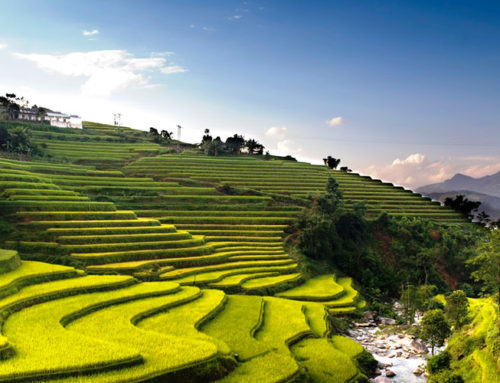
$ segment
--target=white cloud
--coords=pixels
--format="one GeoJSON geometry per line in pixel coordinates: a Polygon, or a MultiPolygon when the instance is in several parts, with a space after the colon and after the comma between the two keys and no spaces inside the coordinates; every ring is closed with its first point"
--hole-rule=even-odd
{"type": "Polygon", "coordinates": [[[441,182],[451,177],[457,172],[456,165],[451,161],[428,161],[425,155],[420,153],[416,153],[410,155],[403,160],[396,158],[391,164],[378,166],[372,165],[365,170],[365,173],[373,177],[388,181],[398,185],[402,185],[410,188],[414,188],[432,183],[441,182]]]}
{"type": "Polygon", "coordinates": [[[228,20],[232,21],[235,20],[239,20],[243,18],[243,16],[238,14],[234,14],[236,15],[233,15],[229,17],[228,16],[228,20]]]}
{"type": "Polygon", "coordinates": [[[187,72],[188,70],[180,66],[176,65],[168,65],[170,66],[166,66],[160,69],[161,73],[167,74],[182,73],[187,72]]]}
{"type": "Polygon", "coordinates": [[[420,164],[426,159],[425,155],[424,155],[420,153],[410,154],[406,159],[402,160],[398,159],[400,158],[395,159],[392,164],[393,166],[397,165],[414,164],[420,164]]]}
{"type": "Polygon", "coordinates": [[[98,29],[94,29],[92,30],[83,30],[82,33],[83,36],[87,36],[87,37],[91,36],[95,36],[99,34],[99,30],[98,29]]]}
{"type": "MultiPolygon", "coordinates": [[[[486,165],[483,164],[479,165],[472,165],[468,167],[460,173],[462,173],[468,175],[475,178],[481,177],[494,174],[500,171],[500,162],[495,163],[486,165]]],[[[498,161],[498,157],[496,160],[498,161]]]]}
{"type": "Polygon", "coordinates": [[[334,117],[327,121],[326,120],[327,125],[331,126],[332,127],[341,125],[343,122],[343,117],[339,116],[338,117],[334,117]]]}
{"type": "Polygon", "coordinates": [[[287,127],[282,126],[280,127],[272,127],[268,129],[265,133],[266,136],[280,140],[284,140],[287,134],[287,127]]]}
{"type": "Polygon", "coordinates": [[[149,78],[144,74],[156,70],[165,74],[185,72],[184,68],[171,64],[167,65],[167,60],[163,57],[138,58],[124,50],[99,50],[101,51],[75,52],[60,55],[12,53],[17,58],[33,62],[41,69],[51,73],[56,73],[66,76],[87,78],[81,88],[84,94],[96,96],[108,96],[113,92],[133,85],[141,87],[149,85],[149,78]]]}
{"type": "Polygon", "coordinates": [[[0,44],[0,50],[5,49],[7,48],[7,44],[1,43],[0,44]]]}
{"type": "Polygon", "coordinates": [[[154,57],[164,57],[171,56],[175,55],[175,52],[169,51],[161,51],[159,52],[151,52],[151,56],[154,57]]]}
{"type": "Polygon", "coordinates": [[[295,156],[300,154],[303,150],[301,146],[293,140],[287,139],[277,143],[277,150],[279,155],[290,155],[295,156]]]}
{"type": "Polygon", "coordinates": [[[304,151],[301,145],[292,139],[288,138],[288,128],[284,126],[275,126],[269,128],[264,134],[271,139],[276,146],[274,148],[270,146],[270,152],[279,155],[283,156],[290,155],[295,156],[299,155],[304,151]]]}

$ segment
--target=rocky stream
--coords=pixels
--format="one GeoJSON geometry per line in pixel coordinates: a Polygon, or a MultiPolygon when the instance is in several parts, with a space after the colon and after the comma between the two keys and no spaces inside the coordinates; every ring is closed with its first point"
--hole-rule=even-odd
{"type": "Polygon", "coordinates": [[[349,331],[349,336],[365,347],[375,358],[379,363],[379,367],[377,371],[378,376],[371,380],[376,383],[423,383],[427,381],[427,374],[425,369],[426,359],[430,354],[428,346],[422,341],[407,333],[395,325],[394,319],[378,317],[376,322],[368,311],[365,316],[365,321],[358,323],[354,323],[354,328],[349,331]]]}

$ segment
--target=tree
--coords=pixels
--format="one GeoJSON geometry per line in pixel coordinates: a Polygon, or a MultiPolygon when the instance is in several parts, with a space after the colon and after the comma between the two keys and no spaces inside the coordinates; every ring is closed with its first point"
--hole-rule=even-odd
{"type": "Polygon", "coordinates": [[[245,145],[251,155],[252,154],[262,155],[265,147],[254,139],[250,139],[245,142],[245,145]]]}
{"type": "Polygon", "coordinates": [[[29,136],[29,130],[20,126],[18,126],[13,129],[9,131],[4,127],[0,127],[0,150],[2,150],[22,155],[38,155],[42,154],[42,152],[37,145],[31,142],[29,136]]]}
{"type": "Polygon", "coordinates": [[[207,152],[208,155],[217,156],[224,150],[224,144],[220,138],[221,137],[217,137],[209,142],[208,141],[207,152]]]}
{"type": "Polygon", "coordinates": [[[242,135],[233,134],[235,135],[227,138],[225,143],[226,147],[227,150],[231,153],[235,154],[239,154],[241,150],[245,144],[245,141],[242,135]]]}
{"type": "Polygon", "coordinates": [[[37,110],[37,117],[42,119],[43,120],[46,115],[48,110],[47,109],[43,107],[39,107],[37,110]]]}
{"type": "Polygon", "coordinates": [[[447,197],[444,202],[444,205],[450,207],[455,210],[462,213],[467,219],[471,220],[474,218],[474,214],[482,203],[478,201],[471,201],[467,199],[464,195],[457,195],[455,198],[447,197]]]}
{"type": "Polygon", "coordinates": [[[434,285],[425,284],[418,287],[416,294],[416,306],[417,310],[422,311],[426,311],[436,307],[432,307],[437,301],[433,300],[433,298],[436,294],[438,288],[434,285]]]}
{"type": "Polygon", "coordinates": [[[500,227],[500,219],[499,219],[495,221],[491,221],[489,227],[493,229],[499,229],[500,227]]]}
{"type": "Polygon", "coordinates": [[[346,166],[344,166],[339,169],[342,171],[347,172],[351,172],[353,171],[346,166]]]}
{"type": "Polygon", "coordinates": [[[403,310],[403,318],[407,324],[411,324],[414,322],[417,311],[423,311],[429,309],[429,305],[432,303],[431,299],[435,294],[437,287],[433,285],[422,285],[417,287],[409,283],[408,283],[403,287],[400,300],[403,310]]]}
{"type": "Polygon", "coordinates": [[[434,348],[437,346],[442,346],[447,338],[451,333],[450,327],[445,317],[443,312],[440,310],[430,310],[425,313],[422,319],[421,324],[421,336],[424,340],[429,341],[431,345],[432,355],[434,355],[434,348]]]}
{"type": "Polygon", "coordinates": [[[327,166],[331,169],[337,169],[337,168],[341,161],[340,159],[337,159],[330,156],[327,156],[329,157],[323,159],[324,162],[326,166],[327,166]]]}
{"type": "Polygon", "coordinates": [[[0,126],[0,150],[7,150],[7,145],[9,141],[10,136],[6,127],[2,126],[0,126]]]}
{"type": "Polygon", "coordinates": [[[17,98],[15,94],[11,93],[6,93],[5,97],[1,96],[0,98],[0,102],[7,110],[8,115],[11,120],[17,119],[19,116],[20,106],[17,102],[22,99],[17,98]]]}
{"type": "Polygon", "coordinates": [[[415,314],[417,310],[417,290],[414,285],[408,283],[403,287],[400,300],[402,307],[402,315],[405,322],[409,325],[414,323],[415,318],[415,314]]]}
{"type": "Polygon", "coordinates": [[[460,290],[456,290],[450,294],[445,297],[446,301],[446,311],[445,309],[447,319],[451,322],[455,329],[459,329],[462,325],[466,318],[468,311],[469,302],[466,295],[464,291],[460,290]]]}
{"type": "Polygon", "coordinates": [[[205,129],[204,131],[204,135],[203,135],[201,144],[203,145],[208,143],[212,141],[212,136],[210,135],[210,131],[209,129],[205,129]]]}
{"type": "Polygon", "coordinates": [[[159,134],[158,130],[156,128],[152,127],[150,127],[149,130],[149,134],[154,137],[158,136],[159,134]]]}
{"type": "Polygon", "coordinates": [[[343,195],[337,182],[333,177],[329,177],[327,182],[326,193],[316,198],[311,209],[311,214],[306,214],[301,222],[302,230],[299,239],[299,245],[302,251],[308,256],[315,259],[332,259],[334,255],[334,249],[333,242],[336,237],[335,226],[335,216],[339,208],[343,206],[342,201],[343,195]]]}
{"type": "Polygon", "coordinates": [[[319,197],[316,201],[320,214],[324,215],[328,217],[332,218],[339,208],[343,206],[343,194],[338,183],[334,178],[330,176],[327,182],[326,191],[325,195],[319,197]]]}
{"type": "Polygon", "coordinates": [[[28,132],[25,128],[19,127],[15,127],[10,134],[9,139],[7,143],[7,147],[8,151],[12,152],[16,152],[22,154],[27,154],[30,152],[31,144],[28,137],[28,132]]]}
{"type": "Polygon", "coordinates": [[[171,140],[173,133],[174,132],[169,132],[166,130],[162,130],[160,133],[161,137],[166,140],[171,140]]]}
{"type": "Polygon", "coordinates": [[[477,220],[481,225],[486,226],[490,223],[491,220],[489,215],[484,211],[481,211],[476,217],[477,220]]]}

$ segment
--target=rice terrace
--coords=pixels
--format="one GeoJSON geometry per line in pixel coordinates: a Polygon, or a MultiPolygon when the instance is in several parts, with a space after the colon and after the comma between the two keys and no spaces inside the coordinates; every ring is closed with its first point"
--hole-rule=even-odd
{"type": "MultiPolygon", "coordinates": [[[[0,35],[0,58],[19,84],[0,78],[0,382],[102,382],[411,383],[500,383],[499,287],[500,281],[500,219],[495,208],[500,192],[495,133],[488,143],[476,143],[487,152],[482,157],[454,138],[444,144],[438,131],[422,131],[437,141],[431,144],[422,143],[409,131],[399,137],[401,146],[381,128],[380,137],[345,135],[343,116],[330,117],[317,132],[277,125],[260,130],[250,126],[270,115],[265,103],[300,119],[317,107],[295,96],[331,72],[357,70],[341,60],[328,70],[320,64],[333,56],[314,45],[304,45],[317,65],[318,78],[304,74],[308,84],[293,80],[295,51],[281,32],[289,31],[300,46],[304,42],[288,28],[295,25],[318,44],[335,29],[326,16],[339,12],[358,24],[365,14],[381,31],[396,28],[371,1],[354,11],[348,3],[309,4],[305,2],[235,3],[224,18],[213,16],[229,5],[217,1],[192,8],[178,2],[105,2],[102,9],[130,19],[140,38],[132,38],[125,26],[103,26],[109,18],[95,1],[85,5],[54,0],[21,5],[49,42],[49,14],[56,20],[69,20],[66,29],[78,24],[81,52],[32,54],[22,40],[0,35]],[[223,62],[229,46],[250,59],[242,44],[260,55],[266,45],[271,76],[248,68],[243,72],[255,80],[237,79],[227,66],[219,89],[203,105],[197,97],[208,89],[212,55],[204,50],[213,45],[223,49],[214,62],[223,62]],[[419,145],[430,153],[438,146],[452,158],[455,143],[471,162],[464,172],[448,179],[465,166],[458,158],[452,166],[441,157],[431,162],[413,147],[419,145]],[[44,81],[54,81],[54,86],[28,87],[16,73],[28,65],[44,81]],[[262,80],[275,86],[258,103],[254,87],[262,80]],[[202,50],[207,56],[203,69],[183,44],[202,50]],[[156,39],[157,31],[171,34],[168,41],[184,56],[166,50],[165,42],[156,39]],[[275,48],[289,59],[285,70],[277,70],[275,48]],[[125,40],[129,35],[130,51],[101,48],[125,40]],[[190,125],[171,124],[174,116],[185,115],[190,125]],[[172,91],[163,87],[159,76],[171,76],[172,91]],[[178,63],[191,58],[193,67],[188,70],[178,63]],[[100,29],[82,21],[92,15],[100,29]],[[402,146],[414,152],[401,160],[402,146]],[[314,14],[319,24],[301,18],[314,14]],[[231,81],[236,81],[242,93],[236,93],[231,81]],[[196,17],[187,22],[188,8],[196,17]],[[262,108],[262,117],[255,117],[257,107],[262,108]],[[83,115],[66,114],[71,108],[83,115]],[[80,88],[73,85],[84,78],[80,88]]],[[[332,94],[332,101],[351,111],[352,130],[362,129],[353,109],[332,94]]],[[[19,16],[7,21],[7,7],[0,4],[0,19],[10,26],[19,16]]],[[[379,38],[370,32],[350,48],[379,38]]],[[[411,3],[404,12],[393,5],[402,18],[416,10],[411,3]]],[[[393,104],[406,93],[394,88],[393,104]]],[[[440,12],[429,6],[429,21],[440,12]]],[[[427,44],[433,47],[434,39],[426,35],[427,44]]],[[[61,39],[58,52],[67,51],[61,39]]]]}

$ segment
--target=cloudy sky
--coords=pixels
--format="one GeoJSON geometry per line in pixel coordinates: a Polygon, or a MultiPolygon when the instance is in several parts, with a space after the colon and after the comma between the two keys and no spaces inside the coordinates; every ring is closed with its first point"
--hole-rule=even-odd
{"type": "Polygon", "coordinates": [[[80,2],[59,0],[19,0],[14,3],[0,0],[0,93],[15,92],[40,105],[70,113],[80,114],[84,119],[112,123],[112,113],[121,113],[123,124],[140,129],[154,127],[176,131],[176,124],[184,126],[182,140],[199,141],[205,128],[224,138],[235,133],[257,138],[273,153],[293,155],[301,159],[317,163],[327,155],[342,158],[342,164],[360,172],[411,187],[440,181],[460,172],[474,176],[486,175],[500,170],[500,8],[498,1],[391,0],[279,1],[101,0],[80,2]]]}

